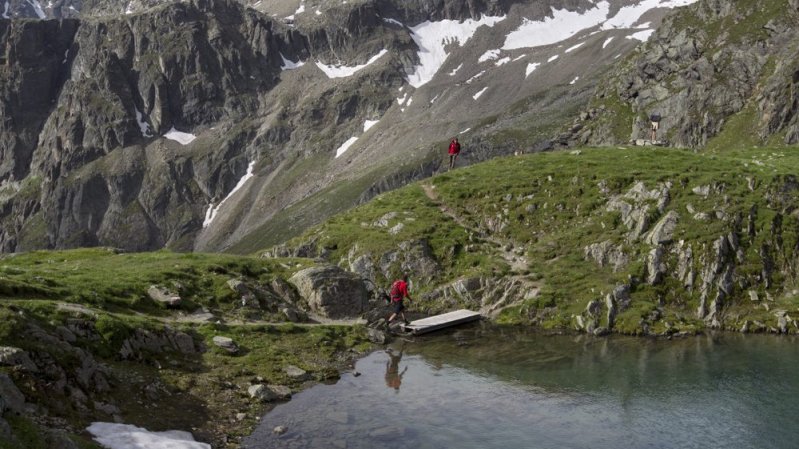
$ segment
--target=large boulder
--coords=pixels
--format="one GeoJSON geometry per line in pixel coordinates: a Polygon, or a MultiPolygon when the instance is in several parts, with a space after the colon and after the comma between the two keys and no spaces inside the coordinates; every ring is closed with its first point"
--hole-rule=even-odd
{"type": "Polygon", "coordinates": [[[344,270],[336,266],[319,266],[301,270],[290,278],[289,282],[296,286],[300,294],[308,303],[309,307],[312,312],[327,318],[340,319],[357,317],[366,310],[369,297],[365,283],[355,274],[344,270]]]}
{"type": "Polygon", "coordinates": [[[26,409],[26,404],[24,395],[17,387],[11,378],[5,374],[0,374],[0,396],[3,400],[2,409],[0,409],[0,416],[4,411],[8,410],[14,413],[23,413],[26,409]]]}

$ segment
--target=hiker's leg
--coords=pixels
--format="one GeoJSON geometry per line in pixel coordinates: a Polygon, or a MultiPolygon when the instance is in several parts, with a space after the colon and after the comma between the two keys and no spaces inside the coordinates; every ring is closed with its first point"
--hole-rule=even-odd
{"type": "Polygon", "coordinates": [[[396,313],[392,313],[386,322],[391,323],[391,321],[393,321],[397,314],[396,313]]]}

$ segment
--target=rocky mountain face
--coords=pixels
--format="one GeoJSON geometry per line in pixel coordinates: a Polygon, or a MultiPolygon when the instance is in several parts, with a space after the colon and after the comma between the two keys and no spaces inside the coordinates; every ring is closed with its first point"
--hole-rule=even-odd
{"type": "Polygon", "coordinates": [[[336,4],[290,1],[245,6],[232,0],[195,0],[144,6],[127,14],[116,13],[122,5],[89,15],[85,1],[78,20],[0,20],[0,223],[0,247],[4,251],[103,245],[139,250],[158,248],[249,251],[283,240],[337,212],[439,169],[448,138],[459,133],[465,149],[461,162],[469,163],[504,154],[550,148],[549,136],[586,102],[597,78],[613,60],[634,48],[670,8],[691,2],[669,1],[652,10],[648,2],[612,1],[463,1],[415,2],[375,0],[336,4]]]}
{"type": "Polygon", "coordinates": [[[799,80],[799,42],[796,31],[799,26],[799,4],[793,0],[759,2],[714,0],[699,2],[666,19],[653,37],[610,73],[597,91],[596,97],[571,132],[572,142],[579,144],[606,145],[650,138],[650,114],[662,115],[658,137],[680,147],[701,148],[712,144],[715,137],[720,136],[720,145],[779,143],[791,145],[799,142],[799,124],[797,84],[799,80]]]}

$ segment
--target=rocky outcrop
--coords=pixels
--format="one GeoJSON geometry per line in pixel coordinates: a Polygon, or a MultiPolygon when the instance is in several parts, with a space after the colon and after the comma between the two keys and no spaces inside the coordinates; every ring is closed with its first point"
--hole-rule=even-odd
{"type": "MultiPolygon", "coordinates": [[[[595,104],[601,104],[602,108],[595,108],[581,117],[580,131],[570,133],[572,143],[603,145],[651,138],[649,115],[656,114],[662,116],[657,136],[676,146],[696,148],[702,147],[725,128],[736,115],[746,116],[745,121],[754,127],[753,134],[764,141],[773,136],[780,136],[786,144],[799,143],[799,115],[796,107],[798,78],[796,29],[799,25],[799,16],[789,0],[779,0],[757,3],[742,3],[731,0],[702,0],[667,19],[647,43],[640,48],[635,57],[612,72],[597,91],[595,104]]],[[[744,132],[735,128],[731,134],[744,132]]]]}
{"type": "Polygon", "coordinates": [[[365,284],[359,277],[336,266],[322,266],[304,269],[296,273],[289,280],[297,289],[308,305],[311,312],[326,318],[337,319],[354,318],[363,313],[366,309],[369,297],[365,284]]]}

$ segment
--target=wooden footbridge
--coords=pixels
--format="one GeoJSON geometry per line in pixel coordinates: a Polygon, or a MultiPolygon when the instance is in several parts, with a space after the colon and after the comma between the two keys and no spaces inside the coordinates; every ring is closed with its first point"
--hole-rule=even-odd
{"type": "Polygon", "coordinates": [[[481,313],[463,309],[413,321],[403,327],[403,330],[414,335],[417,335],[457,325],[478,320],[481,318],[481,313]]]}

